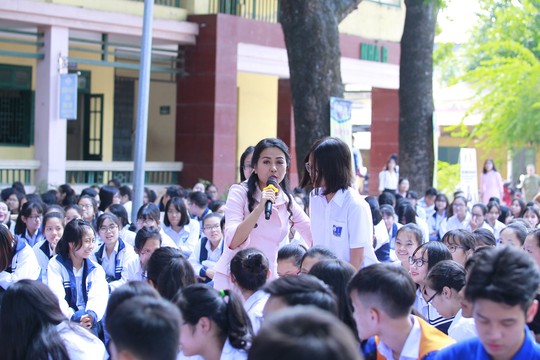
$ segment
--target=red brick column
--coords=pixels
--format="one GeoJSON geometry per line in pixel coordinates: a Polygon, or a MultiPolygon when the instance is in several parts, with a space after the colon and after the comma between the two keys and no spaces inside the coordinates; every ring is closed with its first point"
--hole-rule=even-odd
{"type": "Polygon", "coordinates": [[[295,140],[295,134],[294,117],[292,105],[292,96],[290,86],[290,80],[286,79],[280,79],[278,83],[278,117],[277,136],[285,142],[289,147],[291,158],[291,163],[289,171],[289,176],[291,189],[298,186],[299,182],[299,175],[297,169],[296,149],[295,140]]]}

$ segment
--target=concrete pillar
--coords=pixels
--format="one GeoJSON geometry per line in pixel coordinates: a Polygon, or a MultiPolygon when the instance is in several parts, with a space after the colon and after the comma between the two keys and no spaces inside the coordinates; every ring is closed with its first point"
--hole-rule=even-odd
{"type": "Polygon", "coordinates": [[[41,49],[45,59],[37,61],[36,72],[35,113],[35,129],[34,133],[35,153],[35,159],[40,161],[41,165],[36,174],[36,185],[45,181],[48,185],[57,186],[66,182],[66,119],[59,119],[59,89],[60,85],[59,56],[68,57],[69,28],[56,26],[41,27],[39,31],[44,33],[43,39],[44,45],[41,49]]]}

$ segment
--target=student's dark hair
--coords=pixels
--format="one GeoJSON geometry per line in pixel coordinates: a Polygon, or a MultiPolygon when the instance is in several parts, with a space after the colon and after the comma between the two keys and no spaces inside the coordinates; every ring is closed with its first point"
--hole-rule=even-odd
{"type": "Polygon", "coordinates": [[[197,207],[202,208],[206,208],[208,205],[208,198],[206,194],[202,192],[198,191],[193,191],[188,194],[188,198],[190,202],[196,205],[197,207]]]}
{"type": "Polygon", "coordinates": [[[246,178],[244,174],[244,162],[248,155],[253,153],[255,148],[252,146],[248,146],[245,151],[241,154],[239,168],[240,177],[240,181],[242,182],[246,180],[246,178]]]}
{"type": "Polygon", "coordinates": [[[38,202],[29,201],[24,203],[21,208],[15,224],[15,234],[18,235],[24,236],[27,228],[26,224],[23,222],[22,217],[26,218],[30,217],[34,209],[39,215],[43,215],[44,209],[42,203],[38,202]]]}
{"type": "Polygon", "coordinates": [[[221,200],[214,200],[210,202],[209,207],[209,208],[212,212],[216,212],[221,207],[224,205],[225,205],[225,201],[221,200]]]}
{"type": "Polygon", "coordinates": [[[145,244],[148,239],[159,239],[161,246],[162,240],[159,228],[154,226],[148,227],[145,226],[138,230],[135,237],[134,246],[135,251],[138,253],[142,250],[145,244]]]}
{"type": "Polygon", "coordinates": [[[407,192],[407,199],[412,199],[417,200],[418,198],[418,193],[416,191],[412,190],[411,190],[407,192]]]}
{"type": "Polygon", "coordinates": [[[472,208],[479,208],[482,212],[483,215],[486,216],[488,209],[486,205],[482,203],[475,203],[472,208]]]}
{"type": "Polygon", "coordinates": [[[512,230],[516,235],[521,245],[523,245],[525,241],[527,235],[529,231],[528,230],[526,226],[521,223],[517,222],[513,222],[515,223],[508,224],[505,228],[502,229],[500,233],[504,232],[505,231],[512,230]]]}
{"type": "Polygon", "coordinates": [[[302,261],[303,263],[304,259],[305,259],[309,257],[314,258],[318,258],[322,260],[329,259],[337,259],[337,257],[334,252],[323,246],[317,245],[308,249],[303,256],[302,261]]]}
{"type": "Polygon", "coordinates": [[[131,201],[132,199],[132,189],[127,185],[122,185],[124,186],[120,186],[119,189],[120,196],[124,196],[126,195],[128,196],[128,200],[131,201]]]}
{"type": "Polygon", "coordinates": [[[455,229],[449,231],[445,233],[441,240],[445,244],[463,246],[465,252],[471,249],[475,250],[476,246],[476,238],[472,232],[464,229],[455,229]]]}
{"type": "Polygon", "coordinates": [[[216,218],[220,220],[220,224],[221,226],[221,221],[224,217],[218,213],[213,213],[213,212],[205,215],[202,220],[204,227],[205,222],[207,219],[216,218]]]}
{"type": "Polygon", "coordinates": [[[61,205],[65,207],[69,205],[76,204],[77,200],[77,196],[74,189],[68,184],[64,184],[59,186],[58,190],[63,193],[65,194],[65,196],[61,203],[61,205]]]}
{"type": "Polygon", "coordinates": [[[89,196],[87,197],[93,198],[95,199],[98,194],[98,192],[94,189],[91,187],[90,187],[83,189],[81,192],[79,200],[84,196],[89,196]]]}
{"type": "Polygon", "coordinates": [[[491,231],[487,229],[483,228],[479,228],[473,231],[473,235],[475,236],[475,243],[476,245],[475,249],[479,246],[495,246],[497,245],[497,241],[495,237],[491,231]]]}
{"type": "MultiPolygon", "coordinates": [[[[289,150],[286,144],[281,139],[275,138],[265,138],[257,143],[254,149],[251,163],[254,168],[257,163],[263,150],[270,148],[276,148],[283,152],[286,163],[286,168],[289,168],[291,161],[289,150]]],[[[247,181],[248,190],[247,194],[249,211],[252,212],[254,208],[255,202],[254,195],[258,186],[259,180],[258,176],[254,171],[252,173],[247,181]]],[[[288,200],[287,206],[287,210],[289,214],[289,220],[292,220],[292,213],[291,206],[293,200],[290,193],[288,175],[286,174],[280,184],[281,189],[288,200]]]]}
{"type": "Polygon", "coordinates": [[[170,198],[177,197],[181,198],[185,198],[187,197],[187,193],[185,189],[182,186],[178,185],[173,185],[166,188],[166,196],[167,194],[170,198]]]}
{"type": "Polygon", "coordinates": [[[160,298],[160,294],[152,286],[145,282],[139,281],[131,281],[122,285],[113,291],[109,297],[107,304],[105,322],[106,328],[109,328],[111,326],[110,322],[110,318],[119,306],[124,302],[129,299],[137,297],[147,296],[155,298],[160,298]]]}
{"type": "Polygon", "coordinates": [[[124,350],[133,354],[136,358],[144,360],[175,360],[178,353],[180,330],[182,318],[177,308],[168,301],[147,296],[141,296],[126,300],[111,314],[108,330],[115,347],[119,352],[124,350]]]}
{"type": "Polygon", "coordinates": [[[14,182],[13,182],[11,187],[17,191],[25,195],[26,195],[26,190],[24,184],[20,181],[16,181],[14,182]]]}
{"type": "Polygon", "coordinates": [[[20,211],[22,205],[21,204],[22,200],[26,197],[26,194],[17,190],[12,188],[8,195],[7,196],[6,201],[11,195],[15,195],[17,197],[19,204],[19,208],[18,210],[20,211]]]}
{"type": "Polygon", "coordinates": [[[522,250],[507,246],[502,247],[490,248],[475,255],[475,260],[470,270],[465,291],[465,295],[470,301],[474,302],[479,299],[486,299],[494,302],[512,306],[519,305],[525,312],[534,299],[540,283],[540,275],[538,267],[531,257],[522,250]]]}
{"type": "Polygon", "coordinates": [[[155,191],[145,186],[144,191],[147,195],[148,199],[148,202],[150,202],[154,203],[156,201],[157,197],[155,191]]]}
{"type": "Polygon", "coordinates": [[[312,306],[295,306],[295,307],[282,310],[266,320],[254,340],[248,354],[248,360],[272,360],[276,359],[285,360],[359,360],[363,358],[360,353],[355,338],[347,328],[331,314],[312,306]]]}
{"type": "Polygon", "coordinates": [[[289,276],[276,279],[266,284],[264,291],[271,295],[279,298],[285,302],[288,306],[305,305],[313,305],[321,309],[326,310],[335,315],[338,314],[337,302],[334,294],[328,285],[321,280],[311,275],[305,275],[299,276],[289,276]]]}
{"type": "Polygon", "coordinates": [[[533,212],[540,221],[540,213],[538,207],[535,205],[531,205],[533,206],[527,206],[523,214],[524,217],[527,212],[533,212]]]}
{"type": "Polygon", "coordinates": [[[493,167],[492,170],[496,172],[497,172],[497,170],[495,164],[495,163],[492,158],[489,158],[485,160],[483,167],[483,173],[485,174],[487,173],[486,168],[486,164],[489,162],[491,162],[493,167]]]}
{"type": "Polygon", "coordinates": [[[129,224],[128,216],[126,208],[123,205],[119,204],[112,204],[108,207],[108,211],[113,214],[118,218],[120,222],[119,226],[122,228],[129,224]]]}
{"type": "Polygon", "coordinates": [[[260,289],[266,283],[269,270],[269,262],[265,255],[261,251],[254,248],[250,248],[239,251],[233,258],[230,263],[230,272],[240,289],[252,291],[254,292],[260,289]]]}
{"type": "Polygon", "coordinates": [[[112,178],[111,180],[110,178],[106,186],[109,186],[118,188],[122,185],[121,184],[120,180],[116,178],[112,178]]]}
{"type": "Polygon", "coordinates": [[[402,200],[397,207],[397,209],[396,214],[398,218],[398,222],[405,225],[406,224],[412,223],[416,224],[416,217],[417,215],[415,210],[410,201],[406,200],[402,200]]]}
{"type": "MultiPolygon", "coordinates": [[[[13,284],[5,291],[0,312],[0,346],[2,354],[2,359],[8,360],[31,359],[45,360],[52,359],[69,360],[69,355],[63,340],[58,334],[56,325],[68,320],[60,310],[57,298],[48,286],[38,281],[24,279],[13,284]]],[[[79,326],[69,324],[73,328],[79,326]]],[[[79,335],[84,331],[81,327],[79,335]]]]}
{"type": "Polygon", "coordinates": [[[517,201],[520,207],[521,211],[518,217],[523,217],[524,213],[526,209],[526,204],[524,200],[520,198],[514,198],[512,201],[512,203],[516,201],[517,201]]]}
{"type": "Polygon", "coordinates": [[[295,266],[300,267],[302,262],[303,257],[306,252],[305,248],[297,244],[288,244],[278,249],[277,261],[283,260],[292,259],[295,266]]]}
{"type": "Polygon", "coordinates": [[[63,235],[57,244],[56,249],[56,253],[68,259],[70,250],[69,243],[73,243],[74,250],[80,249],[83,243],[83,236],[87,231],[91,231],[95,237],[95,231],[91,224],[81,219],[74,219],[65,225],[63,235]]]}
{"type": "Polygon", "coordinates": [[[495,201],[489,201],[486,207],[488,212],[491,211],[492,208],[496,208],[500,214],[501,212],[501,207],[499,203],[495,201]]]}
{"type": "Polygon", "coordinates": [[[111,212],[107,212],[109,213],[104,213],[99,216],[97,220],[97,230],[99,230],[104,221],[107,219],[116,224],[120,229],[122,228],[122,224],[120,220],[116,215],[111,212]]]}
{"type": "Polygon", "coordinates": [[[42,233],[44,233],[47,222],[51,219],[55,218],[59,220],[63,228],[64,226],[63,222],[64,218],[64,214],[63,214],[59,212],[50,212],[45,215],[44,215],[42,223],[42,233]]]}
{"type": "Polygon", "coordinates": [[[57,200],[57,195],[58,191],[54,189],[51,189],[46,192],[42,194],[41,195],[41,200],[42,200],[44,204],[49,205],[56,204],[57,200]]]}
{"type": "Polygon", "coordinates": [[[106,208],[113,203],[113,197],[117,194],[119,194],[119,190],[118,187],[105,185],[101,187],[99,192],[100,200],[99,210],[104,212],[106,208]]]}
{"type": "Polygon", "coordinates": [[[497,197],[491,197],[488,199],[488,203],[491,202],[495,202],[500,205],[500,199],[497,197]]]}
{"type": "Polygon", "coordinates": [[[421,245],[413,251],[412,258],[418,253],[424,254],[426,251],[428,256],[427,270],[429,271],[434,265],[441,261],[446,260],[452,260],[452,256],[450,252],[446,246],[442,242],[436,241],[430,241],[421,245]]]}
{"type": "Polygon", "coordinates": [[[416,240],[419,245],[417,246],[419,246],[425,243],[424,234],[422,230],[417,224],[413,223],[403,225],[401,228],[399,228],[396,234],[396,238],[398,237],[401,232],[407,232],[413,234],[416,240]]]}
{"type": "Polygon", "coordinates": [[[439,193],[437,189],[433,187],[431,187],[427,189],[425,193],[425,196],[437,196],[439,193]]]}
{"type": "Polygon", "coordinates": [[[196,284],[187,287],[179,291],[174,301],[182,313],[183,318],[186,323],[192,326],[196,325],[201,317],[206,317],[213,321],[222,332],[221,336],[228,339],[232,346],[238,349],[248,349],[253,336],[253,332],[250,320],[244,308],[241,300],[234,292],[227,290],[218,291],[211,287],[205,284],[196,284]]]}
{"type": "Polygon", "coordinates": [[[147,219],[151,219],[159,223],[160,221],[160,211],[156,204],[151,203],[147,203],[147,204],[142,205],[139,209],[137,213],[137,220],[141,219],[145,220],[147,219]]]}
{"type": "Polygon", "coordinates": [[[154,252],[148,261],[147,268],[147,278],[152,281],[154,285],[162,297],[172,301],[178,290],[196,283],[195,274],[193,268],[188,260],[179,249],[170,247],[161,247],[154,252]]]}
{"type": "Polygon", "coordinates": [[[335,260],[325,260],[318,262],[310,269],[309,274],[314,276],[321,280],[330,287],[336,297],[338,309],[338,318],[342,321],[350,328],[353,334],[357,334],[357,330],[355,321],[352,315],[352,307],[347,289],[347,284],[357,271],[350,263],[337,259],[335,260]]]}
{"type": "MultiPolygon", "coordinates": [[[[11,266],[12,262],[17,246],[18,238],[13,236],[13,235],[6,226],[0,225],[0,272],[4,271],[11,266]]],[[[24,241],[23,239],[19,241],[24,241]]]]}
{"type": "Polygon", "coordinates": [[[447,195],[443,193],[438,193],[436,197],[435,202],[440,201],[442,201],[441,200],[446,202],[446,207],[445,209],[447,210],[449,205],[449,201],[447,195]]]}
{"type": "Polygon", "coordinates": [[[66,212],[72,209],[75,210],[82,218],[82,209],[79,205],[75,204],[73,204],[65,207],[65,212],[66,212]]]}
{"type": "Polygon", "coordinates": [[[382,219],[382,215],[380,211],[379,204],[377,198],[373,196],[366,196],[365,201],[369,204],[371,211],[373,221],[373,225],[377,225],[382,219]]]}
{"type": "Polygon", "coordinates": [[[448,287],[453,290],[460,291],[466,283],[466,273],[464,267],[460,264],[452,260],[443,260],[433,266],[433,267],[428,273],[426,277],[426,284],[437,293],[442,293],[444,287],[448,287]]]}
{"type": "Polygon", "coordinates": [[[338,138],[332,137],[326,137],[315,142],[305,157],[304,162],[309,162],[310,155],[314,159],[311,165],[315,172],[313,179],[305,170],[301,185],[303,187],[311,185],[316,188],[320,187],[323,180],[325,185],[322,195],[334,193],[340,190],[346,190],[352,183],[353,178],[351,152],[347,144],[338,138]]]}
{"type": "Polygon", "coordinates": [[[385,205],[380,206],[380,211],[382,216],[392,216],[392,218],[395,214],[394,208],[390,205],[385,204],[385,205]]]}
{"type": "Polygon", "coordinates": [[[394,207],[394,206],[396,202],[396,196],[390,192],[385,191],[380,194],[378,198],[378,203],[379,201],[380,206],[387,205],[394,207]]]}
{"type": "Polygon", "coordinates": [[[388,263],[379,263],[363,268],[357,272],[350,281],[348,285],[349,294],[355,292],[361,297],[367,299],[372,305],[380,307],[387,314],[393,318],[408,317],[416,299],[416,285],[408,273],[403,267],[388,263]]]}
{"type": "Polygon", "coordinates": [[[179,226],[184,226],[190,223],[190,219],[185,203],[183,199],[179,197],[172,197],[167,203],[165,207],[165,213],[163,222],[167,226],[171,226],[171,224],[167,213],[171,207],[180,213],[180,217],[179,226]]]}
{"type": "Polygon", "coordinates": [[[497,220],[504,224],[506,224],[506,222],[507,218],[511,215],[511,211],[509,207],[502,205],[500,207],[500,214],[497,220]]]}
{"type": "Polygon", "coordinates": [[[45,214],[52,212],[57,212],[62,214],[63,216],[65,213],[65,211],[63,207],[57,204],[50,204],[52,205],[48,205],[45,210],[45,214]]]}

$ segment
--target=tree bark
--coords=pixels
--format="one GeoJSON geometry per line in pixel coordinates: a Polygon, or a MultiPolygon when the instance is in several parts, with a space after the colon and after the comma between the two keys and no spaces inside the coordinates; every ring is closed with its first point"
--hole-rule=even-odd
{"type": "Polygon", "coordinates": [[[433,185],[434,155],[434,137],[433,114],[434,110],[432,81],[433,69],[433,51],[436,21],[439,8],[436,0],[405,0],[406,8],[406,15],[404,29],[401,42],[400,77],[399,102],[400,106],[399,133],[399,153],[400,177],[408,177],[411,184],[411,188],[421,193],[433,185]]]}
{"type": "Polygon", "coordinates": [[[330,97],[343,97],[343,87],[340,69],[340,56],[338,24],[347,15],[354,10],[361,0],[280,0],[280,9],[279,18],[283,30],[288,57],[292,98],[295,122],[295,133],[299,175],[303,173],[304,165],[302,160],[313,143],[318,139],[330,135],[330,97]]]}

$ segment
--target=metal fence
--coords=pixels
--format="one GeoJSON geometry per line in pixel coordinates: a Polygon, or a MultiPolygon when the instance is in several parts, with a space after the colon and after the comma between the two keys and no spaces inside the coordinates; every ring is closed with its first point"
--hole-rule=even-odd
{"type": "Polygon", "coordinates": [[[208,13],[221,13],[233,15],[256,20],[275,23],[278,21],[279,7],[279,0],[210,0],[208,13]]]}

